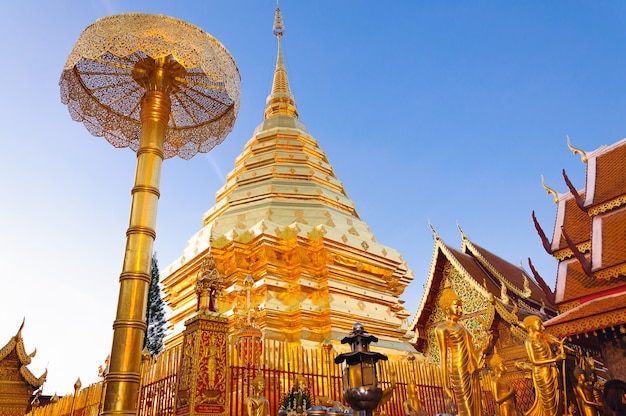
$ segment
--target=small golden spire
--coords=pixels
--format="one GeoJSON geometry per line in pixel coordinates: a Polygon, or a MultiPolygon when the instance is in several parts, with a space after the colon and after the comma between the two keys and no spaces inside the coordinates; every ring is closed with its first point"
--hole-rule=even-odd
{"type": "Polygon", "coordinates": [[[551,188],[546,185],[545,182],[543,175],[541,175],[541,179],[543,188],[545,189],[548,194],[552,194],[555,204],[558,204],[559,202],[559,198],[557,192],[551,188]]]}
{"type": "Polygon", "coordinates": [[[279,38],[280,39],[283,35],[285,30],[279,5],[277,0],[276,5],[276,10],[274,23],[273,30],[273,34],[279,38]]]}
{"type": "Polygon", "coordinates": [[[568,135],[566,135],[568,148],[572,151],[573,154],[579,154],[583,163],[587,164],[588,159],[585,152],[582,150],[575,147],[571,145],[571,143],[570,139],[568,135]]]}
{"type": "Polygon", "coordinates": [[[281,40],[285,32],[285,28],[280,9],[277,4],[273,28],[273,32],[277,39],[278,47],[276,69],[275,67],[272,89],[271,93],[268,97],[265,112],[266,119],[276,115],[287,115],[298,119],[298,115],[295,100],[290,90],[287,74],[284,63],[281,44],[281,40]]]}

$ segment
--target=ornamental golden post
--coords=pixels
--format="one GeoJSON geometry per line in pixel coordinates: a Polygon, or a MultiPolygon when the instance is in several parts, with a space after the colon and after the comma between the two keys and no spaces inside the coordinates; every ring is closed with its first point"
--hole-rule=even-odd
{"type": "Polygon", "coordinates": [[[199,152],[207,152],[223,141],[234,125],[239,106],[240,77],[233,58],[215,38],[191,24],[166,16],[135,13],[127,13],[99,19],[83,31],[69,56],[60,79],[61,99],[67,105],[73,119],[84,123],[89,132],[96,136],[103,136],[116,147],[129,147],[137,152],[137,163],[120,285],[116,317],[113,327],[113,336],[103,415],[136,415],[139,392],[141,352],[145,327],[146,304],[155,231],[161,169],[163,159],[179,156],[187,160],[199,152]]]}

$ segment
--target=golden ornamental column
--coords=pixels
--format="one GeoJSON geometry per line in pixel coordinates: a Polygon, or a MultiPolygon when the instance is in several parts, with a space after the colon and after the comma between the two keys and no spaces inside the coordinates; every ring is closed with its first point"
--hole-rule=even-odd
{"type": "Polygon", "coordinates": [[[210,252],[203,263],[196,282],[196,292],[198,296],[198,308],[195,316],[185,322],[186,329],[183,334],[183,361],[179,371],[177,391],[176,416],[199,416],[203,415],[214,416],[227,416],[229,409],[228,381],[229,377],[228,352],[228,318],[221,316],[217,307],[219,294],[222,287],[222,281],[210,252]]]}
{"type": "Polygon", "coordinates": [[[116,147],[129,147],[137,152],[137,165],[123,265],[119,280],[120,286],[109,367],[106,377],[106,395],[102,414],[136,415],[140,381],[141,352],[145,328],[146,302],[150,278],[150,269],[156,224],[161,166],[164,159],[176,156],[189,159],[199,152],[207,152],[223,141],[234,125],[238,110],[240,77],[234,61],[226,49],[212,36],[187,23],[168,16],[128,13],[99,19],[83,31],[66,61],[60,82],[62,102],[67,105],[73,119],[82,122],[94,136],[103,136],[116,147]]]}

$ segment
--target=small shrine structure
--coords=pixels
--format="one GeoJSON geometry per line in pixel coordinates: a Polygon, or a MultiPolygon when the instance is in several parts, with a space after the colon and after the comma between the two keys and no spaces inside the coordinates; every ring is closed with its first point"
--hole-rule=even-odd
{"type": "Polygon", "coordinates": [[[27,367],[31,362],[36,353],[36,350],[29,354],[25,351],[24,342],[22,336],[22,330],[25,325],[23,321],[17,333],[0,350],[0,415],[5,416],[23,416],[27,411],[34,393],[42,387],[45,381],[47,374],[47,369],[40,377],[36,377],[27,367]]]}

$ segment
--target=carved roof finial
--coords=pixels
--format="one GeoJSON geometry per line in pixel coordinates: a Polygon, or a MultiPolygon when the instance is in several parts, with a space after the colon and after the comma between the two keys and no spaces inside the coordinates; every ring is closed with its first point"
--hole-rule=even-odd
{"type": "Polygon", "coordinates": [[[428,222],[429,226],[431,229],[433,233],[436,240],[440,240],[440,238],[438,234],[429,220],[428,222]]]}
{"type": "Polygon", "coordinates": [[[586,153],[582,150],[571,145],[571,143],[570,139],[568,135],[566,135],[568,148],[572,151],[573,154],[579,154],[581,158],[581,161],[586,164],[588,160],[586,153]]]}
{"type": "Polygon", "coordinates": [[[465,234],[458,221],[458,219],[456,223],[458,229],[461,234],[463,240],[469,240],[465,234]]]}
{"type": "Polygon", "coordinates": [[[549,187],[545,184],[544,176],[542,174],[541,177],[542,185],[544,189],[548,194],[552,194],[555,204],[558,204],[559,200],[559,199],[558,195],[556,191],[549,187]]]}

